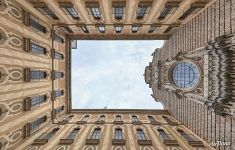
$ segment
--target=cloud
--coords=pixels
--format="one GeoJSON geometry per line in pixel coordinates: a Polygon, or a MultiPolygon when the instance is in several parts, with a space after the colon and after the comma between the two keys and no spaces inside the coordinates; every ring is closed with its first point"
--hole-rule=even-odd
{"type": "Polygon", "coordinates": [[[110,108],[148,109],[152,108],[159,109],[163,107],[151,97],[151,91],[145,83],[143,75],[145,66],[147,66],[151,59],[151,54],[155,48],[160,47],[163,43],[163,41],[78,41],[78,49],[72,51],[72,98],[73,108],[102,108],[106,106],[110,108]]]}

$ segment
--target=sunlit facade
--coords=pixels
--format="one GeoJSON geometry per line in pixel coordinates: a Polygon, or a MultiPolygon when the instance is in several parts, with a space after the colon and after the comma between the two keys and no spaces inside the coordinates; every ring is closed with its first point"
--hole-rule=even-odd
{"type": "Polygon", "coordinates": [[[234,149],[235,136],[233,113],[234,105],[233,82],[234,36],[234,30],[235,4],[234,0],[227,1],[221,0],[86,0],[76,1],[72,0],[0,0],[0,150],[49,150],[53,149],[60,150],[72,149],[91,150],[134,150],[139,149],[143,150],[172,149],[234,149]],[[75,45],[73,40],[85,40],[93,40],[119,40],[131,39],[140,40],[166,40],[163,47],[154,51],[153,60],[145,70],[145,80],[153,90],[153,97],[164,105],[165,110],[94,110],[81,109],[75,110],[71,109],[71,48],[75,45]],[[230,144],[212,147],[210,142],[216,141],[229,142],[230,144]],[[213,105],[214,98],[223,105],[213,105]],[[207,111],[209,107],[213,112],[207,111]]]}

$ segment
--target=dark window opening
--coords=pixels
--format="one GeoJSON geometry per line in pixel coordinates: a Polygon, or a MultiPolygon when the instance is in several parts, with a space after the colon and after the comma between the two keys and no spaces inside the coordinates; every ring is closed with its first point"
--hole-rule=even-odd
{"type": "Polygon", "coordinates": [[[44,79],[47,77],[47,73],[44,71],[34,70],[36,71],[30,71],[31,79],[35,80],[44,79]]]}

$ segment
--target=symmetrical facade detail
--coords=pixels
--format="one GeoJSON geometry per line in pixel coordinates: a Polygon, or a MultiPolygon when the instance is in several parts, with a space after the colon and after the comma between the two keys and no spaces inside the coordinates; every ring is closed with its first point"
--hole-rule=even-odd
{"type": "Polygon", "coordinates": [[[97,0],[0,0],[0,146],[1,150],[21,149],[30,150],[49,150],[53,149],[60,150],[74,149],[89,150],[161,150],[216,149],[233,150],[235,146],[234,94],[235,24],[235,0],[97,0]],[[145,80],[153,92],[152,96],[157,101],[162,102],[165,110],[126,110],[104,109],[100,110],[92,109],[71,109],[71,47],[76,45],[70,41],[89,40],[166,40],[163,47],[156,49],[153,54],[153,59],[145,69],[145,80]],[[218,140],[222,145],[215,145],[218,140]]]}

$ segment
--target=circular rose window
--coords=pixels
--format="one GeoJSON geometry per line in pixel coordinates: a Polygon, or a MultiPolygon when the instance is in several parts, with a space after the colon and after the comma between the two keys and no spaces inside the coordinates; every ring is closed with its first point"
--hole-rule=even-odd
{"type": "Polygon", "coordinates": [[[173,68],[173,80],[176,86],[180,88],[192,88],[196,86],[200,79],[200,72],[198,66],[191,62],[185,61],[183,61],[179,63],[173,68]]]}

